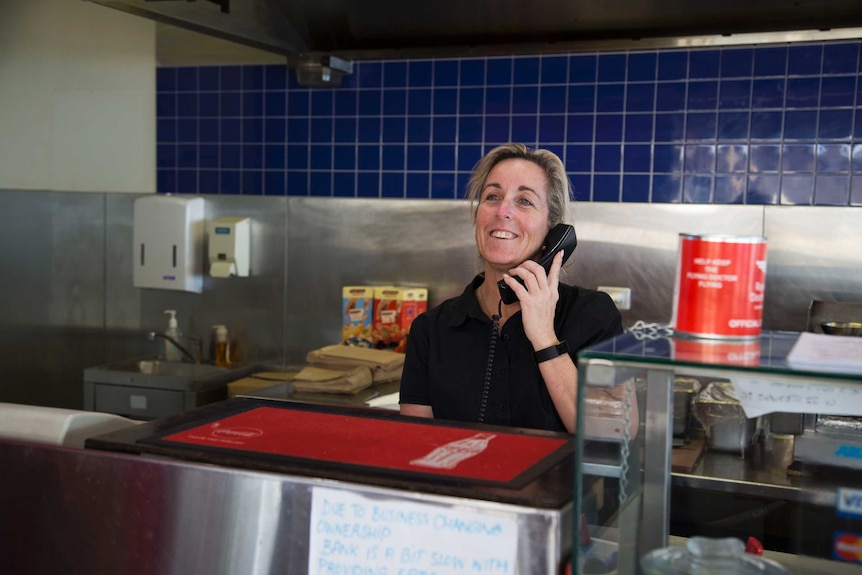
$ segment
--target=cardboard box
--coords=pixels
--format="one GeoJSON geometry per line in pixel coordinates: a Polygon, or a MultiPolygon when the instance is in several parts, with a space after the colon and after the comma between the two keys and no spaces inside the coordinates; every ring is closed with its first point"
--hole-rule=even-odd
{"type": "Polygon", "coordinates": [[[406,339],[412,323],[418,315],[427,310],[428,288],[416,287],[385,286],[375,289],[373,347],[380,349],[391,349],[404,353],[406,346],[406,339]]]}
{"type": "Polygon", "coordinates": [[[342,343],[349,345],[361,347],[373,347],[373,342],[372,334],[373,330],[373,309],[375,288],[368,286],[344,286],[342,290],[342,343]]]}

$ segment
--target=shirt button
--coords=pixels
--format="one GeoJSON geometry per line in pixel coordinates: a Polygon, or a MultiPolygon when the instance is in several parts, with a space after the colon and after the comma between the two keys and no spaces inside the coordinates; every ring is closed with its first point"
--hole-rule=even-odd
{"type": "Polygon", "coordinates": [[[510,338],[509,334],[504,334],[503,337],[503,339],[508,341],[510,338]]]}
{"type": "Polygon", "coordinates": [[[504,410],[508,409],[508,403],[504,402],[503,402],[499,404],[499,409],[504,410]]]}

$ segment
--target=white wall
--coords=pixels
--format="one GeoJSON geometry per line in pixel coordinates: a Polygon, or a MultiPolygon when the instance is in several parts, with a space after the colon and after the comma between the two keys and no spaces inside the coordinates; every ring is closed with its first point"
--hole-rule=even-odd
{"type": "Polygon", "coordinates": [[[0,4],[0,189],[144,193],[155,191],[155,22],[82,0],[30,0],[23,2],[3,0],[0,4]]]}

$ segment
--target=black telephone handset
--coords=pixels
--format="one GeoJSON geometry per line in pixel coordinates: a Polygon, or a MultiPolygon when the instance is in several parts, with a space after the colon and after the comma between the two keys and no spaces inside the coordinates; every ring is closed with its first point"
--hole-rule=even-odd
{"type": "MultiPolygon", "coordinates": [[[[577,246],[577,240],[574,227],[570,225],[561,223],[553,227],[547,235],[544,241],[542,256],[537,262],[549,273],[555,254],[560,251],[563,250],[563,263],[565,263],[577,246]]],[[[506,284],[504,280],[499,280],[498,286],[503,303],[510,304],[516,302],[518,298],[514,291],[506,284]]],[[[517,276],[513,276],[521,285],[526,287],[524,281],[517,276]]]]}

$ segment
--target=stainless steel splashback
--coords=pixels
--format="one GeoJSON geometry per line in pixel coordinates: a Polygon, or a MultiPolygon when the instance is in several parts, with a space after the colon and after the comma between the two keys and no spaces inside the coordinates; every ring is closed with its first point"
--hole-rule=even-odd
{"type": "MultiPolygon", "coordinates": [[[[209,342],[212,324],[227,324],[239,345],[237,351],[247,360],[301,364],[308,350],[339,341],[341,286],[352,284],[399,284],[428,286],[431,305],[458,294],[473,276],[476,255],[469,206],[465,201],[206,196],[206,220],[224,216],[246,216],[252,218],[252,269],[250,278],[206,278],[202,294],[133,288],[131,260],[133,194],[110,194],[0,191],[0,266],[0,346],[5,376],[0,381],[0,400],[81,409],[83,368],[157,352],[145,332],[165,329],[164,308],[177,309],[181,330],[209,342]]],[[[769,243],[764,326],[769,329],[804,330],[810,300],[861,301],[862,297],[862,231],[857,224],[859,209],[839,208],[582,203],[572,210],[580,244],[564,272],[564,281],[592,288],[602,285],[631,287],[633,308],[623,314],[625,324],[671,321],[679,233],[765,234],[769,243]]]]}

